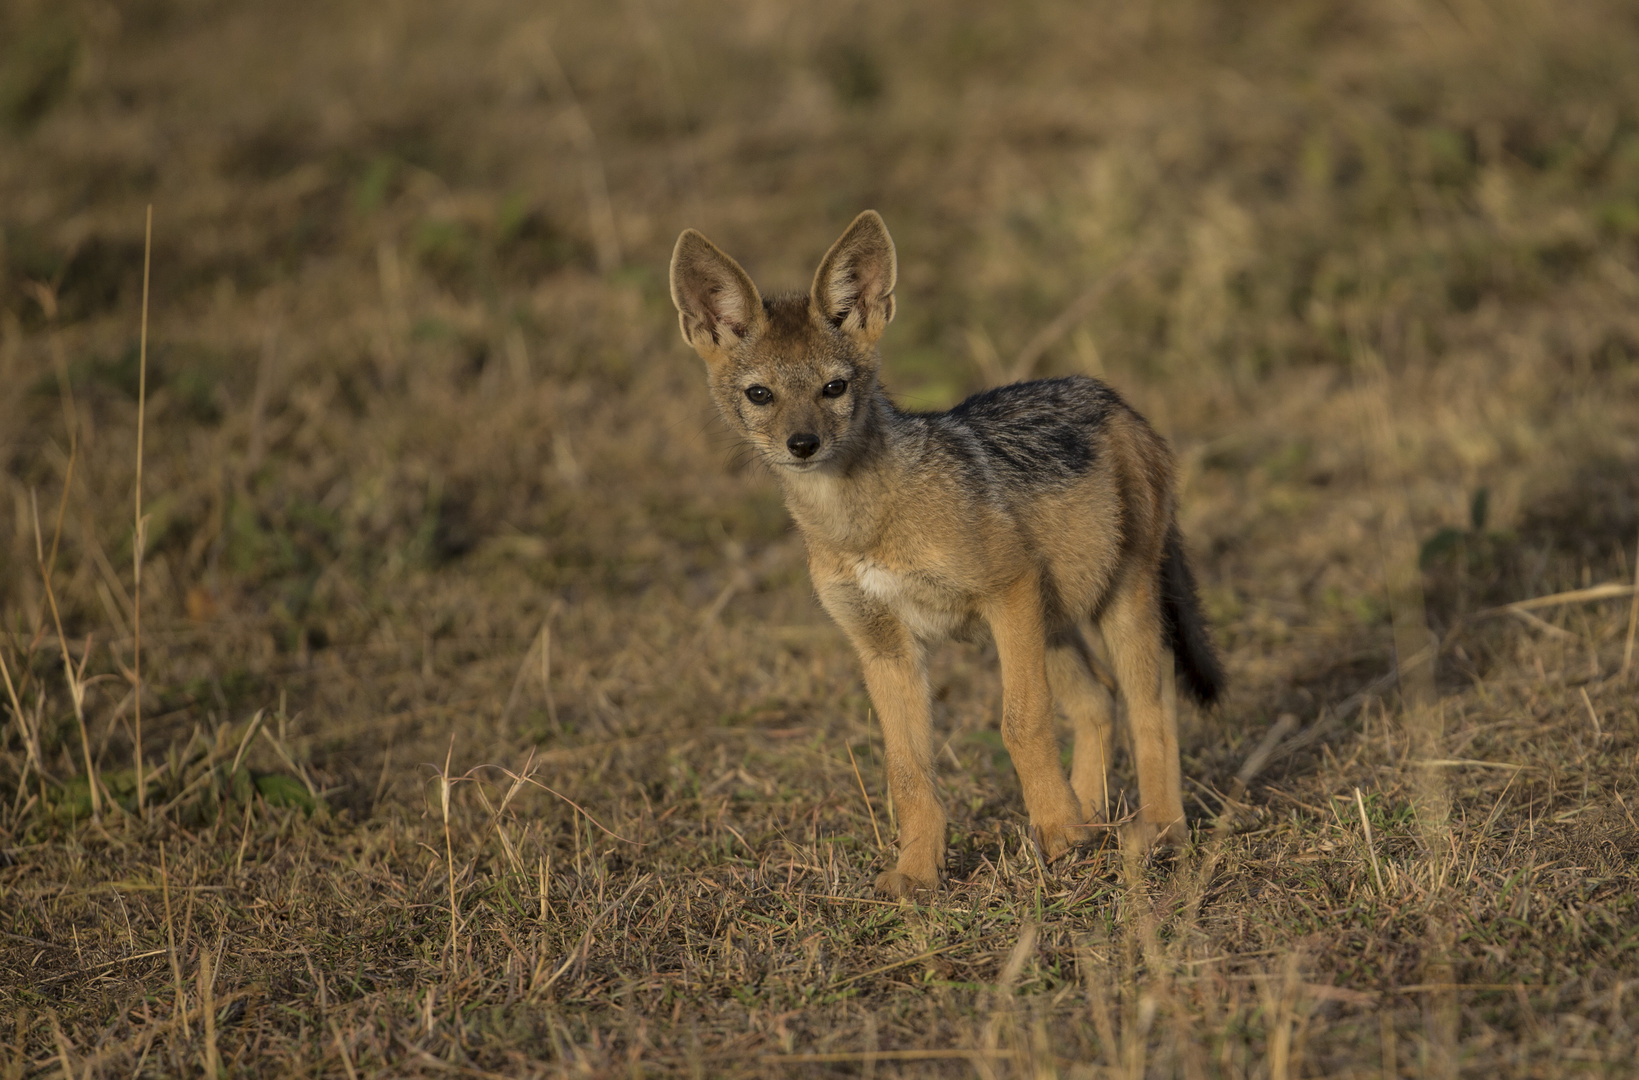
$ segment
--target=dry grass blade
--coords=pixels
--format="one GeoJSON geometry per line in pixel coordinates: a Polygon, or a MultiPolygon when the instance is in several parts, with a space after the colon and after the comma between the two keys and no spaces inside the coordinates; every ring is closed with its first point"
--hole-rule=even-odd
{"type": "Polygon", "coordinates": [[[1424,768],[1442,768],[1473,767],[1521,771],[1530,769],[1530,766],[1513,763],[1461,758],[1426,758],[1424,759],[1415,759],[1413,763],[1424,768]]]}
{"type": "Polygon", "coordinates": [[[475,784],[473,789],[482,803],[490,821],[490,826],[500,841],[509,864],[515,873],[521,877],[525,876],[525,867],[504,827],[502,815],[523,784],[530,770],[530,763],[526,762],[523,774],[514,774],[502,769],[513,781],[498,807],[492,804],[481,783],[475,784]]]}
{"type": "Polygon", "coordinates": [[[760,1060],[769,1065],[792,1064],[843,1064],[885,1061],[1004,1060],[1020,1059],[1022,1055],[1017,1050],[974,1048],[949,1048],[951,1049],[886,1050],[851,1052],[805,1053],[765,1055],[760,1060]]]}
{"type": "Polygon", "coordinates": [[[1365,841],[1372,868],[1378,896],[1386,899],[1387,895],[1378,859],[1369,816],[1366,809],[1361,791],[1357,786],[1354,790],[1355,801],[1364,831],[1365,841]]]}
{"type": "Polygon", "coordinates": [[[265,740],[294,775],[299,778],[307,789],[310,797],[316,800],[320,797],[320,793],[304,766],[300,764],[282,739],[276,736],[263,724],[258,730],[265,740]]]}
{"type": "Polygon", "coordinates": [[[255,804],[255,799],[246,799],[244,819],[241,831],[241,839],[236,853],[234,871],[236,875],[242,874],[243,870],[245,853],[247,848],[250,834],[250,827],[255,804]]]}
{"type": "Polygon", "coordinates": [[[1596,741],[1603,741],[1605,736],[1599,716],[1588,695],[1586,687],[1579,687],[1578,690],[1591,722],[1596,741]]]}
{"type": "Polygon", "coordinates": [[[522,776],[523,781],[550,794],[565,803],[600,831],[611,838],[636,847],[645,847],[643,843],[629,839],[609,829],[575,801],[554,788],[529,776],[522,776]]]}
{"type": "Polygon", "coordinates": [[[258,709],[254,714],[241,737],[232,762],[228,771],[230,776],[238,772],[240,766],[244,759],[246,751],[255,735],[261,727],[266,710],[258,709]]]}
{"type": "Polygon", "coordinates": [[[833,988],[842,988],[869,978],[921,962],[961,948],[972,948],[977,942],[963,941],[925,951],[904,959],[885,964],[832,983],[833,988]]]}

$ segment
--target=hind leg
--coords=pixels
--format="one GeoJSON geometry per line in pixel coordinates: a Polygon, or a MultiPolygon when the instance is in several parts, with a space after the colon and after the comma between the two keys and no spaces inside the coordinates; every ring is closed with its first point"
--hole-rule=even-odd
{"type": "Polygon", "coordinates": [[[1174,696],[1162,685],[1173,678],[1171,651],[1164,646],[1156,578],[1149,575],[1136,575],[1118,587],[1099,622],[1127,708],[1141,803],[1136,831],[1140,842],[1178,844],[1188,838],[1181,795],[1181,769],[1174,696]]]}
{"type": "Polygon", "coordinates": [[[1072,724],[1074,732],[1071,784],[1080,804],[1083,821],[1103,823],[1109,820],[1108,776],[1113,725],[1114,699],[1106,684],[1111,680],[1081,634],[1074,629],[1055,637],[1047,656],[1048,676],[1054,698],[1072,724]]]}
{"type": "Polygon", "coordinates": [[[1085,837],[1079,800],[1064,776],[1055,732],[1053,699],[1047,672],[1048,639],[1042,611],[1042,590],[1039,578],[1032,574],[1019,578],[987,614],[1001,669],[1003,689],[1003,712],[1001,729],[1004,745],[1012,758],[1036,838],[1047,860],[1055,859],[1085,837]]]}

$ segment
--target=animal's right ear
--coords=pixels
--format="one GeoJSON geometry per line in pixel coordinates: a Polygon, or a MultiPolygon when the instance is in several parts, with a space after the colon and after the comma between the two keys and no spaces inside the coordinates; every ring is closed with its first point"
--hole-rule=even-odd
{"type": "Polygon", "coordinates": [[[710,363],[726,357],[727,351],[759,330],[766,319],[759,293],[743,268],[693,228],[682,232],[674,249],[670,267],[670,293],[679,313],[682,338],[710,363]]]}

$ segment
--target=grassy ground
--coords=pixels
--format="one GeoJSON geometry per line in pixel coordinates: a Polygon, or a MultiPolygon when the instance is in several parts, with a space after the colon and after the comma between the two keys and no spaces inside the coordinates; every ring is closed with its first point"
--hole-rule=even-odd
{"type": "Polygon", "coordinates": [[[1639,714],[1631,600],[1639,490],[1639,17],[1622,2],[920,3],[522,3],[15,2],[0,9],[0,649],[0,1075],[397,1075],[1632,1076],[1639,1053],[1639,714]],[[697,225],[769,285],[803,285],[828,241],[864,206],[882,210],[900,246],[899,317],[884,343],[889,383],[908,402],[934,406],[1019,373],[1103,373],[1170,437],[1182,463],[1184,524],[1234,686],[1219,711],[1182,718],[1195,846],[1152,862],[1110,843],[1071,864],[1038,864],[1000,737],[993,651],[953,646],[934,668],[952,846],[947,892],[925,907],[869,897],[894,838],[877,737],[850,649],[817,608],[776,490],[715,428],[697,361],[678,340],[663,271],[677,230],[697,225]],[[145,387],[140,343],[144,206],[155,211],[145,387]],[[132,569],[139,394],[145,395],[141,584],[132,569]],[[1496,614],[1498,605],[1609,583],[1603,597],[1496,614]]]}

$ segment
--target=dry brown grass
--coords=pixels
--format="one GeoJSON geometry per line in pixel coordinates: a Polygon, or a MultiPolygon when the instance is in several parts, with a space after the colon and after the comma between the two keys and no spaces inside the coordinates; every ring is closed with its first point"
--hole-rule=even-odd
{"type": "Polygon", "coordinates": [[[1525,598],[1635,578],[1639,494],[1639,20],[1620,2],[1162,4],[568,4],[258,4],[155,0],[116,6],[26,0],[0,9],[0,690],[0,1071],[8,1076],[219,1073],[1158,1076],[1621,1075],[1639,1058],[1639,711],[1626,596],[1495,612],[1525,598]],[[987,649],[950,648],[935,667],[953,845],[948,891],[929,907],[869,898],[893,821],[853,656],[816,607],[776,490],[717,433],[697,365],[677,339],[662,268],[678,229],[699,226],[767,282],[803,283],[829,238],[864,205],[882,210],[900,246],[900,316],[884,344],[891,384],[909,401],[937,406],[1012,370],[1104,373],[1172,438],[1183,466],[1185,526],[1235,685],[1224,707],[1184,723],[1198,845],[1171,860],[1140,861],[1113,843],[1071,865],[1040,866],[1024,838],[1018,789],[993,727],[1000,692],[987,649]],[[155,211],[141,575],[144,813],[136,813],[133,544],[143,207],[155,211]]]}

